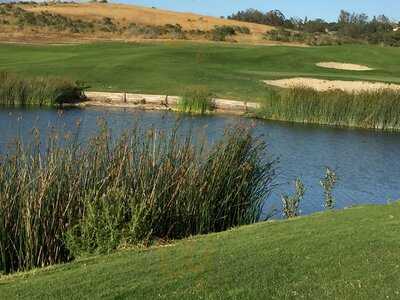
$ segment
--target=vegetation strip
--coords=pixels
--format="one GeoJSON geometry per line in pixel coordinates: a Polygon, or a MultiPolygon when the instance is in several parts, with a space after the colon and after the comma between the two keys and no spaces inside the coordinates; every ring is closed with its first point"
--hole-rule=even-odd
{"type": "MultiPolygon", "coordinates": [[[[211,104],[214,108],[229,112],[252,113],[259,117],[271,120],[275,120],[346,127],[355,127],[381,130],[400,131],[400,91],[396,90],[384,89],[373,91],[363,91],[356,93],[351,93],[338,90],[332,90],[320,92],[310,88],[295,87],[284,90],[272,90],[268,98],[261,104],[249,102],[219,99],[213,99],[211,104]]],[[[161,108],[175,107],[180,110],[180,97],[173,96],[153,95],[113,93],[86,92],[88,98],[101,100],[100,105],[104,103],[122,105],[120,104],[149,105],[152,109],[156,104],[161,108]]],[[[182,111],[192,111],[184,107],[182,111]]]]}
{"type": "Polygon", "coordinates": [[[338,90],[332,90],[323,92],[319,92],[311,88],[295,87],[294,88],[272,91],[268,99],[262,103],[262,107],[259,111],[259,117],[274,120],[327,125],[364,128],[380,130],[396,131],[400,131],[400,90],[383,89],[374,91],[366,91],[349,93],[338,90]]]}
{"type": "Polygon", "coordinates": [[[0,24],[4,32],[8,32],[8,36],[0,36],[0,38],[10,39],[15,33],[19,33],[22,40],[26,40],[38,38],[44,40],[51,38],[61,40],[69,40],[96,39],[103,40],[122,39],[126,40],[133,39],[157,39],[231,41],[238,36],[241,38],[253,35],[249,27],[264,31],[269,30],[268,26],[258,25],[182,13],[173,13],[159,10],[155,12],[145,8],[128,5],[114,4],[110,5],[91,3],[81,4],[63,3],[0,3],[0,24]],[[154,23],[149,23],[149,19],[157,19],[154,23]],[[40,36],[45,33],[46,37],[40,36]]]}
{"type": "Polygon", "coordinates": [[[400,291],[400,269],[398,265],[400,242],[400,203],[394,203],[389,205],[379,206],[372,205],[352,208],[340,211],[331,211],[285,221],[265,222],[225,232],[196,237],[174,243],[168,247],[158,247],[145,250],[141,249],[123,250],[111,255],[86,258],[69,264],[3,277],[0,281],[0,299],[52,299],[67,298],[78,299],[89,298],[186,299],[190,298],[215,299],[351,299],[397,299],[400,291]]]}
{"type": "Polygon", "coordinates": [[[399,30],[400,22],[390,19],[388,16],[382,15],[370,17],[363,13],[358,13],[341,10],[338,21],[330,22],[320,18],[315,19],[288,18],[279,10],[274,10],[264,13],[255,9],[249,9],[235,13],[228,17],[229,19],[275,26],[276,29],[266,32],[265,37],[270,40],[288,42],[303,42],[312,45],[330,45],[353,44],[357,43],[364,44],[377,44],[400,47],[400,32],[399,30]]]}
{"type": "Polygon", "coordinates": [[[264,144],[251,135],[250,129],[239,126],[226,131],[222,138],[209,146],[206,141],[187,132],[183,137],[177,125],[174,130],[168,132],[161,130],[146,130],[136,127],[117,138],[112,136],[104,123],[99,133],[86,143],[78,143],[79,126],[76,133],[64,134],[58,131],[51,134],[46,144],[40,144],[40,133],[34,130],[32,144],[24,147],[22,141],[17,141],[0,159],[0,273],[20,271],[68,261],[85,253],[107,253],[127,245],[148,245],[157,240],[177,239],[193,235],[226,230],[232,227],[259,221],[263,204],[272,189],[275,176],[275,162],[268,157],[264,144]]]}
{"type": "MultiPolygon", "coordinates": [[[[103,105],[101,104],[110,105],[114,104],[120,106],[125,104],[129,108],[131,105],[143,107],[166,109],[171,108],[175,108],[182,111],[189,112],[194,112],[196,109],[191,108],[189,103],[181,104],[180,102],[184,97],[164,95],[136,94],[124,93],[94,92],[90,91],[84,93],[88,100],[85,104],[103,105]]],[[[245,113],[250,110],[253,111],[261,107],[259,103],[241,101],[225,99],[210,98],[208,104],[206,104],[207,108],[203,110],[203,112],[208,111],[219,110],[245,113]]]]}
{"type": "Polygon", "coordinates": [[[29,105],[50,106],[61,105],[67,103],[72,103],[81,101],[83,98],[83,87],[78,83],[63,79],[50,77],[21,78],[21,76],[4,72],[0,72],[0,106],[25,106],[29,105]]]}

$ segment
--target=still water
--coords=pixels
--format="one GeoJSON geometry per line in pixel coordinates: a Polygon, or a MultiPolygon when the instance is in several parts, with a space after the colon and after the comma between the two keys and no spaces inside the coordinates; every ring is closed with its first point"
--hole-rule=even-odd
{"type": "Polygon", "coordinates": [[[306,186],[306,193],[301,207],[302,215],[323,210],[323,191],[319,183],[324,174],[326,165],[335,169],[339,179],[334,193],[338,209],[364,203],[381,204],[400,199],[400,133],[386,133],[363,130],[343,129],[254,120],[233,116],[193,116],[162,112],[148,112],[120,109],[86,108],[88,109],[71,109],[60,111],[49,109],[0,109],[0,153],[6,152],[8,147],[17,136],[28,142],[33,128],[39,128],[43,136],[53,128],[70,132],[76,129],[76,121],[80,122],[79,136],[83,140],[97,132],[99,119],[105,119],[115,136],[138,124],[145,128],[150,127],[168,129],[174,127],[178,118],[181,128],[199,129],[204,132],[210,141],[214,141],[223,134],[224,129],[240,122],[254,125],[254,135],[258,136],[266,141],[269,151],[275,158],[279,158],[277,183],[279,184],[271,198],[266,201],[264,210],[267,213],[273,209],[281,209],[280,194],[293,192],[293,181],[299,176],[306,186]]]}

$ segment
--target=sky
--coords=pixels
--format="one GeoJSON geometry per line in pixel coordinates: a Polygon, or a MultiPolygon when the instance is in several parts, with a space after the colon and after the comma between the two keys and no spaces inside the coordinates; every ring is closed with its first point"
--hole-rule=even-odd
{"type": "Polygon", "coordinates": [[[384,14],[395,20],[400,20],[400,0],[301,0],[207,0],[117,0],[114,2],[122,2],[126,3],[172,10],[176,11],[193,12],[206,15],[219,16],[227,16],[239,10],[243,10],[249,8],[255,8],[264,11],[275,9],[279,9],[288,17],[301,17],[316,18],[321,17],[329,21],[336,20],[341,8],[352,12],[365,13],[370,16],[384,14]]]}

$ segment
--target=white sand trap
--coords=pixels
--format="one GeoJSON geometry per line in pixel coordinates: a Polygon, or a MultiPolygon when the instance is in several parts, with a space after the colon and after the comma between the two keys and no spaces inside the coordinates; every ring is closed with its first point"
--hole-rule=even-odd
{"type": "Polygon", "coordinates": [[[400,85],[396,84],[383,83],[377,82],[355,81],[326,80],[319,79],[307,78],[300,77],[298,78],[285,79],[277,80],[267,80],[263,82],[266,84],[283,88],[300,87],[312,88],[319,91],[342,90],[346,92],[351,92],[374,91],[385,89],[400,90],[400,85]]]}
{"type": "Polygon", "coordinates": [[[343,70],[356,71],[366,71],[375,70],[367,66],[363,65],[344,63],[332,62],[321,62],[316,64],[319,67],[326,68],[343,70]]]}

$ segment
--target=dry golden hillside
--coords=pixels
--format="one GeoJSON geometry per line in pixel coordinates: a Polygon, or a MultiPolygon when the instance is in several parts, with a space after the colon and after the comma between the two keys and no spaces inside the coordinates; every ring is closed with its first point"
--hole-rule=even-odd
{"type": "Polygon", "coordinates": [[[40,4],[28,4],[0,5],[0,41],[33,42],[76,42],[96,40],[120,40],[125,41],[144,40],[207,40],[259,44],[271,44],[263,35],[274,27],[264,25],[224,19],[190,13],[183,13],[131,5],[117,4],[84,3],[80,4],[74,3],[42,3],[40,4]],[[221,34],[215,27],[228,26],[228,30],[234,28],[235,32],[227,35],[221,34]]]}
{"type": "Polygon", "coordinates": [[[161,9],[119,4],[102,4],[86,3],[84,4],[56,4],[45,6],[25,6],[25,9],[34,12],[46,11],[63,15],[85,19],[100,19],[107,17],[117,20],[122,23],[129,23],[133,22],[139,24],[160,26],[168,24],[180,24],[186,30],[211,30],[217,25],[228,25],[245,26],[249,28],[253,33],[260,34],[264,33],[273,27],[264,25],[228,20],[212,17],[199,15],[191,13],[184,13],[162,10],[161,9]]]}

